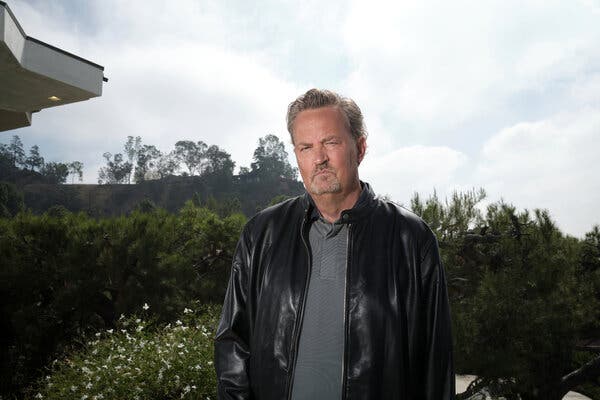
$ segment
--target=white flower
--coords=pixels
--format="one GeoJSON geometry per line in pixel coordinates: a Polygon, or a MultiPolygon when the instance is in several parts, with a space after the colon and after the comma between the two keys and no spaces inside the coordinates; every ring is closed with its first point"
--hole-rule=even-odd
{"type": "Polygon", "coordinates": [[[93,384],[92,386],[91,382],[88,382],[85,387],[87,389],[88,389],[92,388],[93,384]]]}
{"type": "Polygon", "coordinates": [[[150,308],[148,304],[146,303],[145,302],[142,308],[145,310],[148,310],[150,308]]]}
{"type": "Polygon", "coordinates": [[[38,392],[35,397],[35,398],[40,399],[44,398],[43,397],[43,396],[42,394],[38,392]]]}
{"type": "Polygon", "coordinates": [[[113,333],[113,329],[110,329],[106,331],[107,333],[112,334],[113,333]]]}
{"type": "Polygon", "coordinates": [[[72,391],[73,392],[77,391],[77,387],[73,385],[70,387],[71,392],[72,391]]]}
{"type": "Polygon", "coordinates": [[[184,314],[188,314],[193,312],[193,310],[186,308],[184,308],[184,314]]]}
{"type": "Polygon", "coordinates": [[[183,324],[182,321],[178,320],[176,322],[177,325],[182,325],[183,324]]]}

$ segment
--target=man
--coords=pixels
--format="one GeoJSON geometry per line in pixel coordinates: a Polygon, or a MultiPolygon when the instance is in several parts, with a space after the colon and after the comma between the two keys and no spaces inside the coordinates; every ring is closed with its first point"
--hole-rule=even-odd
{"type": "Polygon", "coordinates": [[[366,152],[366,133],[360,108],[353,101],[326,90],[311,89],[289,105],[287,120],[298,165],[307,193],[264,210],[252,218],[244,228],[235,253],[229,284],[215,341],[215,361],[220,399],[312,399],[453,399],[454,381],[449,309],[444,271],[440,262],[436,237],[420,218],[390,202],[376,198],[370,186],[359,180],[358,168],[366,152]]]}

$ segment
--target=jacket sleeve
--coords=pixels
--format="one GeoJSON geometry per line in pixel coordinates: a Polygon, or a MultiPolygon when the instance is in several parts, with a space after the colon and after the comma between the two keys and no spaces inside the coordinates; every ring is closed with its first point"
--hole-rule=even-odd
{"type": "Polygon", "coordinates": [[[251,327],[247,304],[249,252],[249,247],[247,239],[247,227],[245,227],[235,251],[227,290],[225,296],[220,322],[216,331],[215,344],[215,366],[217,377],[217,385],[218,399],[225,400],[252,399],[249,379],[248,362],[251,352],[249,345],[251,327]]]}
{"type": "Polygon", "coordinates": [[[451,321],[445,274],[440,258],[437,240],[432,233],[432,238],[426,248],[422,259],[421,268],[423,288],[425,341],[424,355],[423,388],[424,392],[422,398],[429,400],[449,400],[455,398],[455,379],[453,363],[453,347],[451,331],[451,321]]]}

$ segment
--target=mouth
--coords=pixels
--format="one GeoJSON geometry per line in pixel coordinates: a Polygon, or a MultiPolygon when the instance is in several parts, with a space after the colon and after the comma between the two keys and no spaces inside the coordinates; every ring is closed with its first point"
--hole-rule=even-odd
{"type": "Polygon", "coordinates": [[[333,171],[327,169],[323,169],[323,170],[316,171],[313,175],[313,179],[315,177],[326,173],[333,174],[333,171]]]}

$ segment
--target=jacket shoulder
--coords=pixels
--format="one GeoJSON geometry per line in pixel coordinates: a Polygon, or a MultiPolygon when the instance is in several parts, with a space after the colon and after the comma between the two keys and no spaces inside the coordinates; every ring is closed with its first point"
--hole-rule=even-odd
{"type": "Polygon", "coordinates": [[[268,207],[254,215],[247,223],[244,230],[248,235],[255,236],[267,230],[272,232],[277,230],[288,224],[301,220],[304,214],[304,205],[302,200],[302,196],[297,196],[286,200],[277,204],[268,207]]]}
{"type": "Polygon", "coordinates": [[[437,244],[437,238],[427,223],[418,215],[402,206],[390,201],[377,199],[377,217],[382,219],[382,221],[394,221],[397,225],[402,235],[405,235],[416,242],[419,247],[424,250],[434,243],[437,244]]]}

